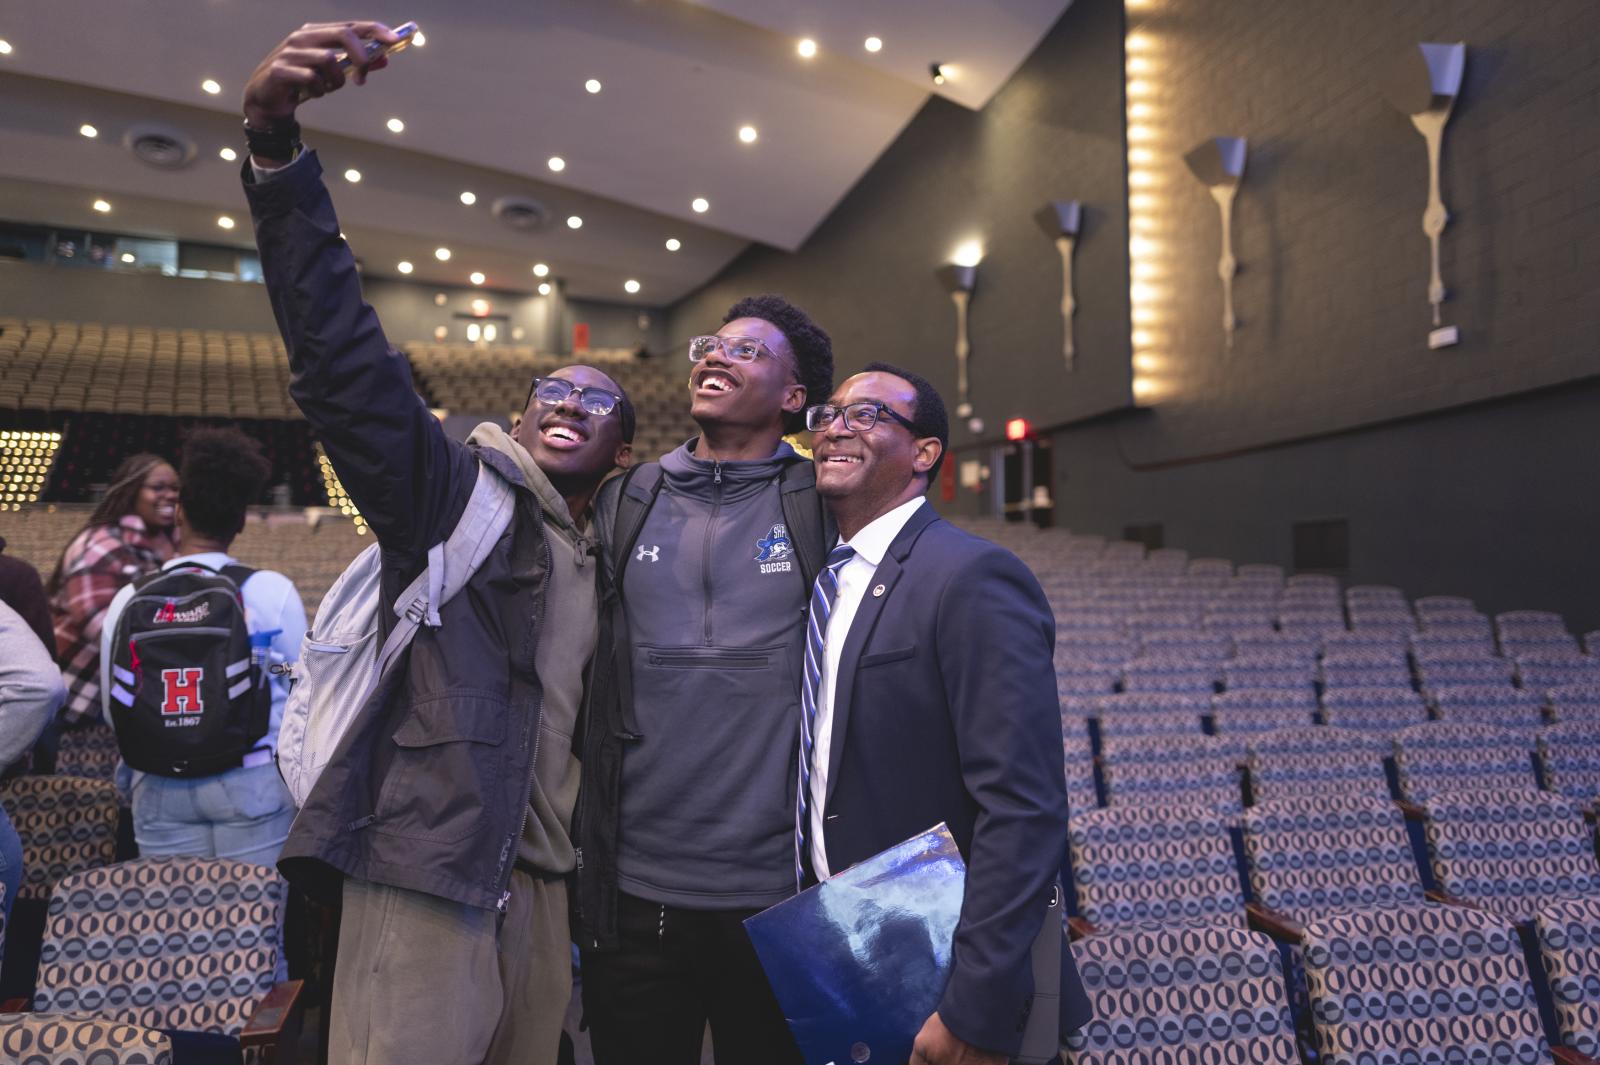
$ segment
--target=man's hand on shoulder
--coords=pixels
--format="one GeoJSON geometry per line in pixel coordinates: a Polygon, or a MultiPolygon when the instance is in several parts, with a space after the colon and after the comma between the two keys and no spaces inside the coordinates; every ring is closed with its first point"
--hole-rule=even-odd
{"type": "MultiPolygon", "coordinates": [[[[262,60],[244,88],[242,104],[245,119],[252,128],[266,130],[293,120],[297,105],[306,98],[321,97],[345,85],[347,74],[337,62],[341,51],[351,57],[350,75],[361,85],[369,72],[387,65],[383,57],[369,64],[363,63],[366,41],[375,40],[388,45],[398,40],[392,30],[378,22],[308,23],[289,35],[262,60]]],[[[280,164],[287,160],[267,160],[280,164]]]]}
{"type": "Polygon", "coordinates": [[[916,1037],[909,1065],[1007,1065],[1008,1056],[982,1050],[960,1039],[945,1026],[937,1011],[926,1021],[916,1037]]]}

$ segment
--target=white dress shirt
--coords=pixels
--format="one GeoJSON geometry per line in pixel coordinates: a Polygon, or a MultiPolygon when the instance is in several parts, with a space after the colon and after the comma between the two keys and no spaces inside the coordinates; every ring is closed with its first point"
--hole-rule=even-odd
{"type": "Polygon", "coordinates": [[[824,836],[824,811],[827,793],[835,687],[840,660],[855,614],[888,548],[925,500],[919,496],[874,519],[861,529],[846,543],[857,552],[838,572],[839,587],[824,637],[825,651],[817,698],[810,786],[808,835],[814,872],[820,881],[831,876],[827,861],[824,836]]]}

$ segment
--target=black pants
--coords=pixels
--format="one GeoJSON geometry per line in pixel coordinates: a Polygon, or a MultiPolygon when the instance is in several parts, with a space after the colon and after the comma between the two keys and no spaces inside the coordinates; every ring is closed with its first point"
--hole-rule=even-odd
{"type": "Polygon", "coordinates": [[[596,1065],[699,1065],[705,1028],[710,1023],[716,1065],[800,1065],[802,1059],[741,922],[758,910],[688,910],[623,895],[619,896],[619,950],[582,952],[582,999],[596,1065]]]}

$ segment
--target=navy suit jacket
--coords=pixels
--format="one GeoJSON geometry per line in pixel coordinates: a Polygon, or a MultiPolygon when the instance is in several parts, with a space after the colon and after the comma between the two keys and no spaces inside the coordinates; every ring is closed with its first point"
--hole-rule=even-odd
{"type": "MultiPolygon", "coordinates": [[[[1054,615],[1032,572],[1009,551],[948,524],[925,502],[894,539],[868,586],[842,649],[834,697],[824,833],[830,870],[845,868],[943,821],[948,825],[968,867],[965,895],[954,945],[952,973],[937,1012],[955,1035],[987,1051],[1016,1053],[1033,994],[1031,951],[1066,850],[1068,815],[1053,657],[1054,615]]],[[[1089,1002],[1063,942],[1062,1032],[1079,1028],[1089,1015],[1089,1002]]]]}

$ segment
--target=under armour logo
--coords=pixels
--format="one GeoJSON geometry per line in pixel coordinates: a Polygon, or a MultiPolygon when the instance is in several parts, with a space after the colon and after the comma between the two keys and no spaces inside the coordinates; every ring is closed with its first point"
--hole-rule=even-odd
{"type": "Polygon", "coordinates": [[[660,545],[654,545],[647,549],[643,546],[639,546],[635,561],[643,561],[647,559],[652,562],[659,562],[660,545]]]}

